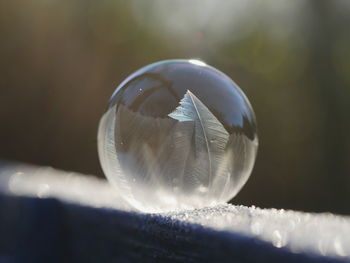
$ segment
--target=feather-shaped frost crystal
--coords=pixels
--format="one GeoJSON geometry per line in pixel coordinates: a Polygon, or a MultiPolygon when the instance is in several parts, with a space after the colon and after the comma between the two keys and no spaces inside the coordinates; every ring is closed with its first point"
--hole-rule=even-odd
{"type": "Polygon", "coordinates": [[[223,126],[204,104],[190,91],[187,91],[184,97],[180,102],[180,106],[177,107],[176,110],[169,114],[168,116],[181,122],[185,122],[190,121],[195,123],[195,136],[194,142],[195,150],[198,156],[192,164],[191,170],[187,172],[187,176],[193,176],[193,180],[197,180],[198,183],[209,188],[211,187],[213,177],[222,163],[222,159],[225,154],[225,148],[228,141],[229,135],[223,126]]]}
{"type": "Polygon", "coordinates": [[[173,210],[197,208],[227,202],[237,194],[249,177],[254,164],[258,143],[254,113],[247,98],[236,84],[223,73],[203,63],[196,63],[192,60],[168,60],[149,65],[135,72],[119,85],[111,97],[108,109],[101,119],[98,136],[98,147],[101,164],[107,178],[128,202],[137,209],[146,212],[164,212],[173,210]]]}

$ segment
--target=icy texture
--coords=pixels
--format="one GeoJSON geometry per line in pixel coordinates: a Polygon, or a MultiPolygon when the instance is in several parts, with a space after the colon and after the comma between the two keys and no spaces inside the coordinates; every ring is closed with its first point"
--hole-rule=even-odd
{"type": "Polygon", "coordinates": [[[100,121],[98,140],[99,156],[105,175],[125,200],[134,207],[144,212],[161,212],[202,207],[224,203],[233,198],[246,182],[253,168],[258,144],[254,113],[245,95],[233,81],[221,72],[198,61],[172,60],[151,64],[128,77],[116,90],[111,98],[109,108],[100,121]]]}
{"type": "Polygon", "coordinates": [[[172,220],[179,220],[187,222],[194,223],[220,230],[230,231],[243,234],[249,236],[253,236],[257,238],[272,243],[276,248],[285,247],[295,253],[305,252],[308,253],[320,254],[324,256],[337,257],[348,257],[350,261],[350,217],[345,217],[334,215],[329,213],[319,214],[305,213],[285,210],[271,209],[262,209],[254,207],[237,206],[229,205],[220,205],[218,206],[188,211],[170,213],[166,215],[172,220]]]}
{"type": "Polygon", "coordinates": [[[52,197],[69,202],[96,207],[107,207],[121,209],[130,209],[128,205],[123,201],[115,190],[104,180],[99,179],[94,176],[87,176],[72,172],[66,172],[54,169],[50,167],[39,167],[20,164],[22,165],[8,165],[0,168],[0,190],[9,193],[17,195],[31,196],[41,198],[45,198],[52,197]]]}
{"type": "MultiPolygon", "coordinates": [[[[332,257],[339,257],[350,260],[350,218],[331,214],[315,214],[273,209],[261,209],[253,207],[226,205],[218,205],[218,206],[186,211],[173,212],[160,215],[171,225],[176,221],[199,224],[205,227],[251,236],[269,242],[276,247],[284,247],[295,253],[307,252],[332,257]]],[[[0,171],[0,190],[13,194],[40,197],[40,198],[55,197],[61,200],[97,207],[107,207],[127,210],[131,209],[107,182],[90,176],[85,176],[74,173],[68,173],[49,168],[38,168],[20,165],[22,166],[11,166],[0,171]]]]}

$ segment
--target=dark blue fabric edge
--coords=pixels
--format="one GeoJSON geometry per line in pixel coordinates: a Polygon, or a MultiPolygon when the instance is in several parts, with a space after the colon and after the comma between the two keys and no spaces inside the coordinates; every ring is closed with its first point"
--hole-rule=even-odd
{"type": "Polygon", "coordinates": [[[317,262],[348,262],[343,260],[305,253],[295,254],[285,248],[278,248],[267,242],[240,234],[226,231],[220,231],[198,225],[170,219],[160,215],[145,214],[102,208],[94,208],[63,202],[52,198],[45,199],[0,195],[0,262],[128,262],[247,262],[296,262],[300,263],[317,262]]]}

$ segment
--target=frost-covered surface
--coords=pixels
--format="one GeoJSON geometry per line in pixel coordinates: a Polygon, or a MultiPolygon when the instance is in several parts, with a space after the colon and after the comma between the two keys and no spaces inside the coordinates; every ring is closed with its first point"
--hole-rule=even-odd
{"type": "MultiPolygon", "coordinates": [[[[331,214],[315,214],[273,209],[261,209],[253,207],[225,205],[188,211],[179,211],[160,215],[169,221],[173,220],[197,224],[214,229],[238,233],[266,241],[277,247],[285,247],[294,253],[305,253],[345,259],[350,259],[350,218],[331,214]]],[[[54,197],[67,202],[96,207],[106,207],[114,209],[132,210],[110,186],[107,181],[75,173],[69,173],[45,167],[40,168],[24,165],[0,165],[0,191],[11,194],[25,196],[33,196],[41,198],[54,197]]]]}
{"type": "Polygon", "coordinates": [[[41,198],[52,197],[69,202],[96,207],[107,207],[127,210],[129,207],[119,196],[117,192],[113,190],[106,180],[102,180],[92,176],[87,176],[72,172],[67,172],[54,169],[50,167],[38,167],[26,165],[10,165],[0,167],[0,190],[4,191],[11,194],[37,197],[41,198]]]}
{"type": "Polygon", "coordinates": [[[253,236],[272,243],[276,247],[286,247],[295,253],[302,252],[312,253],[335,257],[350,257],[350,218],[328,214],[315,214],[273,209],[263,209],[252,207],[225,205],[220,206],[205,208],[187,212],[177,212],[169,214],[170,218],[199,224],[220,230],[224,230],[242,233],[249,236],[253,236]]]}

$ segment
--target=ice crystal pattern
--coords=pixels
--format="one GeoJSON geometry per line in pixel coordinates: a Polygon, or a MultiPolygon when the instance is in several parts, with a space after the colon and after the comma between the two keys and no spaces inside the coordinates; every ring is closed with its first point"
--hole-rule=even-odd
{"type": "MultiPolygon", "coordinates": [[[[168,86],[159,81],[160,77],[147,71],[142,74],[134,74],[129,81],[121,85],[112,97],[110,107],[101,119],[99,131],[99,153],[102,166],[107,177],[124,199],[137,209],[147,212],[160,212],[206,206],[226,202],[234,196],[248,179],[254,162],[257,145],[256,135],[252,138],[234,126],[231,130],[223,124],[219,114],[212,111],[208,105],[200,99],[201,89],[189,88],[180,92],[181,97],[171,90],[172,97],[165,90],[169,90],[168,86]],[[163,101],[169,101],[175,97],[176,104],[169,110],[168,104],[161,105],[163,101]]],[[[193,83],[193,76],[181,79],[185,71],[172,82],[171,88],[177,83],[178,77],[183,82],[193,83]]],[[[203,66],[190,64],[189,72],[193,70],[192,66],[200,72],[203,66]]],[[[180,67],[189,62],[182,61],[170,62],[180,67]]],[[[204,86],[203,93],[208,90],[204,86]]],[[[207,103],[213,104],[208,98],[207,103]]],[[[246,98],[242,96],[241,100],[246,98]]]]}

